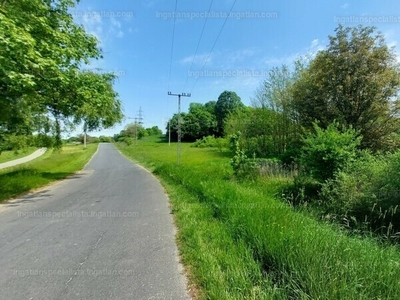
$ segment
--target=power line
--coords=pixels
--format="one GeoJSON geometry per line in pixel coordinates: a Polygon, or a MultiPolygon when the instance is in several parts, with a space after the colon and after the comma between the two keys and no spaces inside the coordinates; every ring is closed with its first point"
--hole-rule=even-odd
{"type": "Polygon", "coordinates": [[[176,0],[175,3],[174,18],[173,29],[172,38],[171,49],[170,60],[169,73],[168,86],[168,90],[170,90],[171,71],[172,69],[173,52],[174,48],[175,31],[176,23],[176,14],[177,10],[178,0],[176,0]]]}
{"type": "MultiPolygon", "coordinates": [[[[199,46],[202,39],[203,34],[208,20],[208,17],[210,13],[212,5],[214,0],[211,0],[208,11],[207,16],[203,25],[203,26],[200,37],[198,41],[194,56],[193,57],[189,71],[189,73],[192,71],[192,66],[193,68],[194,61],[198,52],[199,46]]],[[[190,75],[188,73],[186,80],[183,91],[184,89],[185,91],[188,82],[189,76],[190,75]]]]}
{"type": "MultiPolygon", "coordinates": [[[[200,72],[202,72],[210,57],[219,38],[231,13],[237,1],[238,0],[235,0],[232,5],[229,12],[226,17],[222,26],[215,40],[210,52],[207,57],[200,72]]],[[[199,75],[196,80],[191,90],[191,94],[192,93],[200,77],[199,75]]]]}
{"type": "MultiPolygon", "coordinates": [[[[175,35],[176,19],[176,15],[178,3],[178,0],[175,1],[174,18],[173,26],[172,39],[171,45],[170,62],[169,70],[168,83],[168,92],[170,89],[171,76],[172,64],[173,57],[174,43],[175,35]]],[[[168,98],[167,96],[167,110],[169,114],[170,108],[168,98]]]]}

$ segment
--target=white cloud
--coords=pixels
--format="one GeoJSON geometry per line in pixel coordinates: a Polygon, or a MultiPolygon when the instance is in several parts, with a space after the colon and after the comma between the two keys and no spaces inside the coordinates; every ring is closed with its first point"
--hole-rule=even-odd
{"type": "Polygon", "coordinates": [[[248,58],[253,56],[255,53],[256,52],[254,48],[246,48],[248,49],[243,49],[229,53],[227,56],[227,59],[229,63],[234,63],[242,61],[248,58]]]}
{"type": "Polygon", "coordinates": [[[348,3],[346,3],[342,5],[339,7],[342,9],[346,9],[351,5],[348,3]]]}
{"type": "Polygon", "coordinates": [[[301,57],[314,57],[317,53],[317,52],[322,50],[325,49],[325,48],[318,39],[315,39],[311,41],[310,46],[306,47],[303,51],[298,52],[288,55],[280,57],[268,57],[263,59],[263,63],[269,66],[271,66],[290,65],[297,59],[301,57]]]}
{"type": "Polygon", "coordinates": [[[180,63],[183,64],[192,64],[192,60],[193,61],[193,65],[196,65],[203,66],[206,61],[206,65],[209,65],[212,61],[215,54],[209,53],[205,53],[203,54],[191,55],[184,58],[180,60],[180,63]]]}
{"type": "Polygon", "coordinates": [[[112,27],[119,28],[121,28],[121,22],[118,21],[114,18],[110,18],[111,23],[112,27]]]}
{"type": "Polygon", "coordinates": [[[396,53],[396,59],[399,64],[400,62],[400,55],[399,51],[398,46],[400,39],[400,35],[394,30],[389,30],[383,33],[386,41],[386,43],[389,48],[393,48],[394,46],[395,55],[396,53]]]}

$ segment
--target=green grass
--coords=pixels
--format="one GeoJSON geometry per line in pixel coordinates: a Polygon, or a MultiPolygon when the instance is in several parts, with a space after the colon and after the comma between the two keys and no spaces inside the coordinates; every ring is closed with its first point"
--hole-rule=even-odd
{"type": "Polygon", "coordinates": [[[48,150],[44,155],[33,161],[13,167],[0,170],[0,202],[45,185],[57,180],[63,179],[72,174],[82,169],[97,149],[97,145],[89,144],[85,150],[82,146],[64,146],[61,151],[53,150],[48,150]]]}
{"type": "Polygon", "coordinates": [[[378,245],[374,240],[351,237],[328,224],[321,223],[281,202],[276,196],[287,183],[287,179],[272,179],[254,182],[238,182],[233,179],[227,153],[209,149],[190,148],[190,144],[182,144],[182,165],[176,166],[176,145],[169,146],[150,139],[139,142],[138,146],[117,145],[122,152],[153,171],[161,180],[170,196],[173,211],[178,229],[178,242],[183,262],[190,272],[190,280],[199,292],[199,299],[400,299],[400,255],[396,247],[378,245]]]}
{"type": "Polygon", "coordinates": [[[30,147],[28,148],[23,149],[16,151],[5,151],[1,152],[0,157],[0,163],[2,163],[17,159],[27,156],[31,154],[39,148],[34,147],[30,147]]]}

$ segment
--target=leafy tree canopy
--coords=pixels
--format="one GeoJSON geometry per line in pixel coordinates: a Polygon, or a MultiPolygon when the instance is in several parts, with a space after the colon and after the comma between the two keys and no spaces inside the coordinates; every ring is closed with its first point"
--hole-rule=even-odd
{"type": "Polygon", "coordinates": [[[318,120],[324,129],[335,120],[347,127],[351,126],[363,135],[362,146],[376,150],[385,148],[389,136],[397,125],[397,121],[394,117],[398,106],[398,95],[400,87],[399,70],[394,51],[387,46],[381,33],[377,33],[375,27],[352,27],[346,28],[340,25],[336,30],[336,35],[330,37],[330,42],[327,49],[319,52],[308,68],[302,72],[301,76],[294,85],[293,91],[294,103],[301,124],[307,128],[312,128],[313,120],[318,120]]]}

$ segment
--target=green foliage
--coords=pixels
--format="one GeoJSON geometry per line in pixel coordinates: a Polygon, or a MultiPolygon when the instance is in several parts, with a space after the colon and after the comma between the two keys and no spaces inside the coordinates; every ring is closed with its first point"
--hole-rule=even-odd
{"type": "Polygon", "coordinates": [[[44,134],[40,133],[34,137],[34,145],[37,147],[43,147],[50,148],[54,147],[55,143],[55,138],[51,136],[44,134]]]}
{"type": "Polygon", "coordinates": [[[115,75],[111,74],[99,74],[89,71],[85,71],[77,75],[76,84],[77,99],[79,100],[79,107],[74,114],[74,123],[77,124],[83,122],[85,126],[85,131],[91,131],[111,127],[116,123],[121,121],[123,117],[122,110],[122,104],[118,98],[118,94],[113,90],[113,83],[115,79],[115,75]]]}
{"type": "Polygon", "coordinates": [[[135,143],[135,139],[131,137],[122,137],[122,139],[118,140],[123,142],[127,145],[130,146],[134,144],[135,143]]]}
{"type": "Polygon", "coordinates": [[[218,100],[215,105],[215,112],[217,124],[217,132],[220,137],[224,134],[224,128],[225,122],[228,116],[238,110],[245,107],[244,106],[240,98],[235,92],[229,91],[225,91],[218,96],[218,100]]]}
{"type": "Polygon", "coordinates": [[[350,164],[347,168],[337,173],[335,177],[328,181],[323,185],[320,197],[324,204],[324,208],[331,217],[340,220],[344,220],[344,225],[350,228],[362,229],[367,231],[371,230],[382,236],[398,240],[396,233],[400,232],[400,215],[398,208],[400,197],[400,150],[392,154],[382,155],[372,155],[367,152],[363,152],[361,156],[355,161],[350,164]]]}
{"type": "Polygon", "coordinates": [[[104,143],[110,143],[112,142],[112,138],[107,136],[100,136],[99,138],[99,142],[104,143]]]}
{"type": "Polygon", "coordinates": [[[325,130],[319,127],[317,123],[314,123],[314,129],[315,133],[308,133],[304,135],[303,142],[304,144],[301,150],[300,163],[306,173],[316,180],[321,183],[328,179],[333,178],[334,174],[344,168],[356,158],[357,148],[360,144],[361,138],[354,129],[339,129],[339,123],[335,121],[331,124],[325,130]]]}
{"type": "MultiPolygon", "coordinates": [[[[65,126],[75,123],[85,122],[89,129],[109,127],[120,120],[122,116],[120,103],[112,87],[113,76],[109,74],[97,74],[80,71],[82,66],[89,63],[93,59],[97,59],[101,57],[97,39],[93,36],[85,32],[83,26],[75,23],[70,11],[78,1],[72,0],[22,0],[18,1],[3,1],[0,5],[0,79],[0,135],[17,134],[31,134],[36,131],[38,127],[49,127],[54,121],[55,147],[61,147],[61,132],[65,126]]],[[[38,133],[44,133],[39,128],[38,133]]]]}
{"type": "Polygon", "coordinates": [[[374,150],[387,150],[391,142],[390,135],[398,126],[398,121],[396,115],[399,107],[397,99],[400,88],[399,68],[396,59],[396,53],[386,45],[382,33],[376,33],[375,27],[344,27],[340,25],[336,30],[336,36],[329,36],[330,42],[327,49],[319,52],[308,68],[302,72],[300,77],[295,83],[293,89],[294,105],[301,125],[309,129],[313,128],[312,124],[316,118],[322,128],[326,128],[334,119],[347,127],[351,127],[359,131],[363,137],[362,142],[362,147],[374,150]]]}
{"type": "Polygon", "coordinates": [[[230,144],[230,148],[234,155],[231,160],[230,163],[233,169],[235,175],[239,176],[241,172],[242,167],[246,162],[247,157],[244,152],[245,151],[241,150],[239,141],[241,133],[239,132],[236,134],[230,135],[229,138],[230,144]]]}
{"type": "Polygon", "coordinates": [[[207,136],[197,140],[191,146],[191,147],[204,148],[217,148],[220,152],[224,149],[228,149],[229,147],[229,143],[227,139],[219,137],[220,138],[215,138],[215,136],[207,136]]]}
{"type": "Polygon", "coordinates": [[[28,139],[26,136],[22,135],[10,135],[6,137],[5,142],[5,148],[8,150],[13,150],[17,151],[27,147],[28,145],[28,139]]]}
{"type": "MultiPolygon", "coordinates": [[[[181,113],[181,135],[182,141],[194,141],[202,138],[206,136],[214,135],[216,133],[216,129],[217,123],[214,111],[215,109],[215,101],[211,101],[203,105],[199,103],[190,103],[189,109],[189,113],[181,113]]],[[[168,136],[171,129],[171,136],[172,140],[176,141],[178,134],[178,114],[174,114],[171,120],[169,120],[170,124],[166,127],[168,136]]]]}
{"type": "Polygon", "coordinates": [[[158,128],[158,126],[154,126],[150,128],[146,128],[147,135],[150,136],[158,136],[162,135],[162,133],[161,129],[158,128]]]}
{"type": "MultiPolygon", "coordinates": [[[[131,123],[126,126],[124,130],[123,130],[118,134],[114,135],[113,141],[118,142],[124,142],[128,145],[132,145],[136,143],[136,140],[139,140],[147,136],[159,136],[163,133],[162,132],[157,126],[154,126],[150,128],[144,128],[141,124],[135,123],[131,123]]],[[[111,138],[108,140],[111,141],[111,138]]]]}

